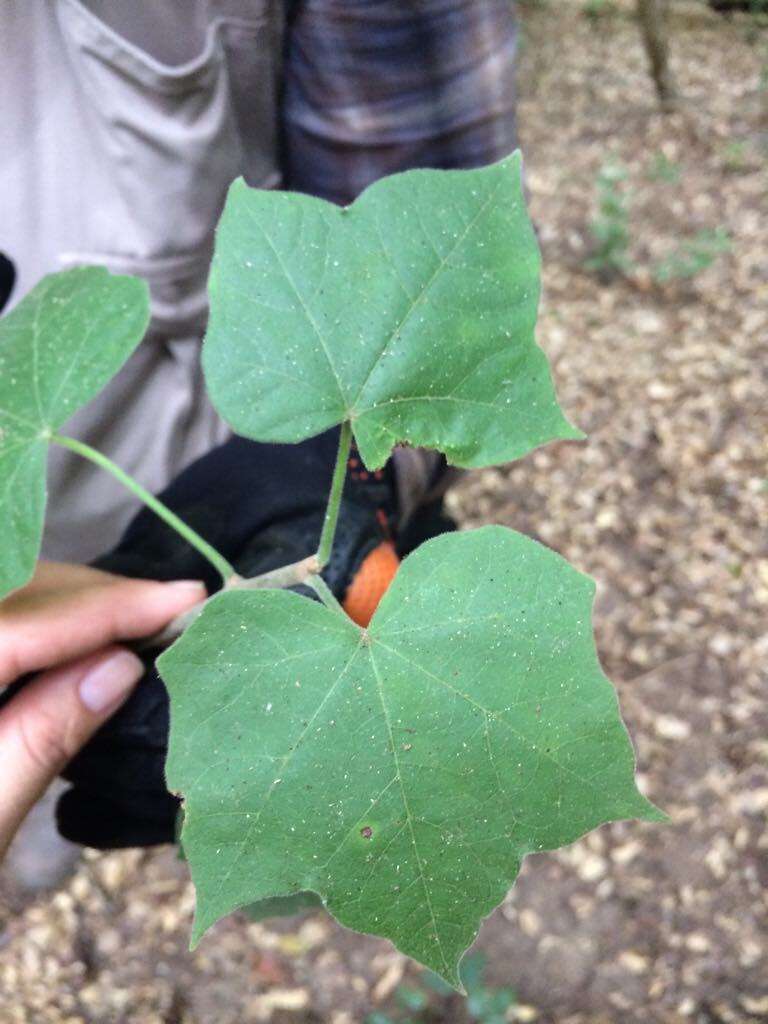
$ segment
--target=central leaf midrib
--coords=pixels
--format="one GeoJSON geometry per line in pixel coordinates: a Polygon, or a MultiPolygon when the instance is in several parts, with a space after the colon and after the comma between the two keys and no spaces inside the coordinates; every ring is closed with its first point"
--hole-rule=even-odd
{"type": "Polygon", "coordinates": [[[69,364],[60,379],[54,393],[49,400],[46,420],[43,425],[54,429],[59,427],[61,418],[57,411],[58,404],[64,393],[73,372],[78,366],[83,351],[90,342],[99,323],[95,319],[84,331],[74,352],[70,353],[69,364]]]}
{"type": "Polygon", "coordinates": [[[320,343],[331,371],[336,383],[344,412],[344,418],[348,417],[350,411],[341,380],[333,361],[324,336],[309,306],[300,291],[283,258],[266,229],[257,217],[253,217],[253,221],[259,228],[273,253],[285,277],[292,289],[304,312],[307,321],[314,331],[320,343]]]}
{"type": "Polygon", "coordinates": [[[445,969],[450,974],[450,968],[444,952],[437,922],[413,826],[413,817],[409,806],[390,718],[385,699],[382,680],[373,655],[373,643],[368,646],[368,652],[387,729],[398,782],[399,785],[412,845],[417,864],[419,877],[421,881],[430,915],[438,950],[445,969]]]}
{"type": "Polygon", "coordinates": [[[429,278],[423,285],[418,294],[412,301],[397,325],[390,332],[386,338],[384,345],[376,357],[359,390],[351,406],[356,415],[362,415],[362,411],[356,409],[370,380],[393,340],[404,328],[414,311],[424,299],[437,278],[484,213],[497,194],[504,181],[503,177],[496,184],[450,248],[446,255],[440,259],[429,278]]]}
{"type": "MultiPolygon", "coordinates": [[[[280,760],[282,761],[278,770],[284,775],[288,766],[297,752],[315,721],[325,705],[329,701],[361,650],[362,644],[358,642],[354,647],[345,665],[327,691],[297,738],[286,753],[280,760]]],[[[271,798],[277,786],[273,781],[266,794],[237,851],[227,870],[222,876],[216,894],[210,902],[215,902],[219,897],[225,885],[239,861],[246,852],[248,845],[271,798]]],[[[312,885],[308,880],[307,885],[312,885]]]]}
{"type": "Polygon", "coordinates": [[[581,783],[596,790],[596,785],[589,779],[583,777],[557,760],[552,753],[537,747],[530,738],[515,728],[506,717],[507,711],[495,711],[486,707],[439,676],[431,672],[417,661],[407,657],[395,648],[391,647],[379,640],[375,640],[383,649],[394,655],[450,692],[459,697],[508,730],[534,754],[554,764],[556,768],[571,775],[581,783]]]}
{"type": "Polygon", "coordinates": [[[45,426],[45,419],[43,413],[39,384],[38,366],[39,358],[39,321],[44,302],[41,298],[34,310],[32,322],[32,389],[41,426],[45,426]]]}

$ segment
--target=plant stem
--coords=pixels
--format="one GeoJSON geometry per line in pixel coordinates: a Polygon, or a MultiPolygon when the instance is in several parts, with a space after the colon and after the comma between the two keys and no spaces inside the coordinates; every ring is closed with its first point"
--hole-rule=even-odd
{"type": "Polygon", "coordinates": [[[155,648],[164,649],[171,645],[199,616],[210,598],[196,604],[186,611],[177,616],[162,629],[151,636],[140,638],[127,644],[133,650],[139,652],[155,648]]]}
{"type": "MultiPolygon", "coordinates": [[[[315,555],[251,578],[234,577],[223,589],[230,591],[286,588],[303,583],[310,587],[328,608],[346,617],[346,613],[318,572],[317,559],[315,555]]],[[[143,638],[129,645],[135,650],[141,651],[154,648],[165,648],[175,641],[199,616],[212,597],[198,603],[176,617],[161,630],[149,637],[143,638]]]]}
{"type": "MultiPolygon", "coordinates": [[[[248,579],[242,578],[229,566],[227,574],[222,573],[226,590],[243,589],[285,588],[300,584],[308,584],[326,605],[341,614],[347,615],[319,574],[330,557],[337,525],[352,437],[351,426],[346,420],[341,427],[338,451],[317,554],[248,579]]],[[[172,526],[171,516],[184,529],[179,531],[204,554],[207,553],[183,531],[187,531],[198,537],[167,509],[103,455],[73,439],[54,436],[54,440],[76,451],[112,472],[172,526]]],[[[169,646],[199,615],[207,602],[201,602],[173,620],[161,631],[138,642],[136,646],[140,649],[169,646]]],[[[225,562],[216,552],[209,548],[213,555],[225,562]]],[[[202,539],[198,538],[202,544],[208,547],[202,539]]]]}
{"type": "Polygon", "coordinates": [[[172,511],[105,455],[81,441],[65,436],[54,434],[50,440],[78,454],[107,471],[134,494],[211,563],[221,576],[225,584],[239,577],[230,563],[195,531],[177,516],[172,511]]]}
{"type": "Polygon", "coordinates": [[[313,589],[315,593],[326,606],[331,610],[340,614],[346,618],[347,614],[331,590],[321,576],[315,574],[308,576],[307,585],[313,589]]]}
{"type": "Polygon", "coordinates": [[[331,489],[327,506],[317,554],[318,571],[322,569],[328,562],[332,549],[336,530],[352,437],[350,421],[344,421],[341,426],[338,451],[332,479],[331,489]]]}
{"type": "Polygon", "coordinates": [[[308,582],[309,578],[319,570],[316,554],[298,561],[282,566],[251,578],[239,578],[227,587],[227,589],[253,589],[284,588],[308,582]]]}

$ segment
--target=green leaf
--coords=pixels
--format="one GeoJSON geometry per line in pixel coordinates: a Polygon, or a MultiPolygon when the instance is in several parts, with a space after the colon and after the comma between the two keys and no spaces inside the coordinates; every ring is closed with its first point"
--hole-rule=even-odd
{"type": "Polygon", "coordinates": [[[267,898],[248,905],[244,909],[248,917],[253,921],[261,921],[270,918],[292,916],[307,910],[313,910],[323,907],[322,901],[314,892],[299,892],[292,895],[267,898]]]}
{"type": "Polygon", "coordinates": [[[486,915],[504,898],[526,853],[567,844],[604,821],[634,816],[658,821],[660,814],[635,788],[633,751],[618,712],[616,694],[600,669],[589,624],[594,584],[550,550],[508,529],[489,527],[430,540],[406,559],[366,631],[322,605],[286,591],[228,591],[211,600],[198,620],[157,662],[171,697],[171,730],[167,772],[169,787],[186,798],[183,840],[198,893],[193,942],[222,915],[254,900],[308,890],[319,893],[331,913],[345,926],[384,937],[455,985],[459,985],[458,963],[486,915]]]}
{"type": "Polygon", "coordinates": [[[541,258],[522,197],[519,153],[497,164],[470,171],[414,170],[374,183],[350,207],[342,208],[309,196],[250,189],[240,180],[232,184],[218,230],[210,283],[210,321],[202,359],[214,406],[237,432],[260,441],[297,442],[349,418],[364,462],[370,469],[383,465],[395,443],[402,442],[442,450],[454,465],[479,466],[511,460],[552,439],[583,437],[565,420],[556,400],[546,359],[534,340],[541,258]]]}
{"type": "Polygon", "coordinates": [[[42,533],[46,499],[45,475],[48,438],[75,412],[98,393],[122,365],[143,337],[150,316],[146,284],[135,278],[111,275],[102,268],[88,267],[46,276],[0,323],[0,562],[0,597],[27,582],[33,572],[42,533]]]}

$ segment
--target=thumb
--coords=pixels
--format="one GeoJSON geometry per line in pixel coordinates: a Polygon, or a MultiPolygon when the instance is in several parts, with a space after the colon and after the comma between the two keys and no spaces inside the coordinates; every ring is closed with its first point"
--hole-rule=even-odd
{"type": "Polygon", "coordinates": [[[144,672],[144,664],[134,655],[121,647],[112,647],[43,673],[14,697],[0,713],[0,759],[2,782],[0,789],[0,859],[4,853],[21,821],[52,780],[106,719],[124,702],[144,672]]]}

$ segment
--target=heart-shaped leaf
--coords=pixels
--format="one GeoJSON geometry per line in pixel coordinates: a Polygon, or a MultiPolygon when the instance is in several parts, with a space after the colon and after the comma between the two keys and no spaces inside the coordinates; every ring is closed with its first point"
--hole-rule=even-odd
{"type": "Polygon", "coordinates": [[[619,714],[615,692],[599,667],[590,626],[594,583],[548,549],[503,527],[487,527],[473,532],[442,536],[426,543],[406,559],[366,631],[338,613],[288,591],[232,591],[220,594],[158,664],[171,696],[171,735],[167,771],[169,787],[185,796],[183,842],[198,892],[194,939],[223,914],[259,899],[315,891],[344,926],[390,938],[398,947],[458,986],[458,963],[484,918],[505,896],[526,853],[567,844],[604,821],[627,817],[658,819],[659,813],[636,791],[632,748],[619,714]]]}
{"type": "Polygon", "coordinates": [[[102,268],[88,266],[47,276],[0,322],[0,562],[0,597],[29,580],[39,551],[46,501],[46,454],[50,436],[109,381],[140,342],[150,318],[146,284],[135,278],[112,275],[102,268]]]}
{"type": "Polygon", "coordinates": [[[298,442],[349,418],[363,459],[369,469],[382,465],[398,441],[442,450],[455,465],[480,466],[514,459],[551,439],[582,437],[565,419],[556,401],[546,358],[533,339],[539,293],[540,254],[522,196],[519,153],[493,166],[469,171],[413,170],[375,182],[350,207],[342,208],[309,196],[250,189],[240,180],[232,185],[219,226],[210,282],[211,317],[202,359],[214,406],[237,432],[260,441],[298,442]]]}

